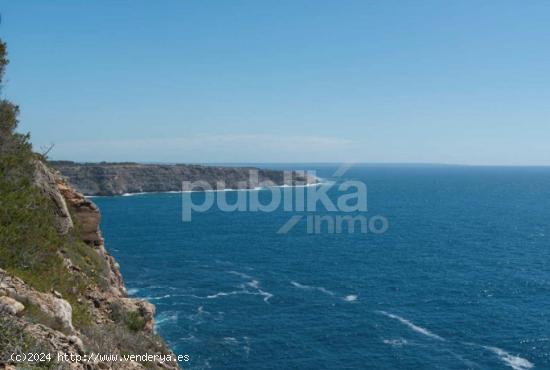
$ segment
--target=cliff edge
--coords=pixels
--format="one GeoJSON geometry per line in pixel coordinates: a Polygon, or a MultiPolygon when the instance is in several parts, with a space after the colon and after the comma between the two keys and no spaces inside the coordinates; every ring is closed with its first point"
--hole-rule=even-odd
{"type": "MultiPolygon", "coordinates": [[[[48,164],[44,156],[33,151],[29,134],[17,132],[19,107],[8,100],[0,97],[0,369],[37,369],[178,369],[175,356],[154,332],[155,307],[147,301],[129,298],[117,263],[107,251],[99,227],[100,215],[97,207],[66,182],[62,176],[48,164]]],[[[8,63],[5,43],[0,40],[0,89],[5,68],[8,63]]]]}
{"type": "Polygon", "coordinates": [[[8,368],[12,365],[29,366],[29,361],[16,361],[22,357],[13,356],[28,353],[46,353],[51,355],[50,361],[35,363],[32,367],[50,367],[72,369],[140,369],[151,368],[178,369],[178,363],[164,361],[176,357],[153,331],[155,308],[149,301],[128,298],[118,264],[107,251],[99,227],[100,216],[98,208],[90,201],[66,183],[59,173],[37,160],[33,177],[34,185],[49,207],[41,209],[46,212],[56,235],[51,236],[56,242],[57,248],[45,248],[42,258],[47,259],[50,266],[32,265],[33,261],[27,260],[28,266],[17,266],[2,253],[0,276],[0,363],[8,368]],[[110,361],[92,360],[92,353],[104,355],[157,355],[157,361],[110,361]],[[59,362],[59,356],[79,355],[88,360],[59,362]]]}

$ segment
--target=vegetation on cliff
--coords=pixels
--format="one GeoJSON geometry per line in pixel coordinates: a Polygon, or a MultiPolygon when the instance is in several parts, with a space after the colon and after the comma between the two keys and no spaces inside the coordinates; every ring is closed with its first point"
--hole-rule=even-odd
{"type": "MultiPolygon", "coordinates": [[[[144,301],[128,298],[116,263],[105,249],[99,228],[99,212],[96,206],[65,182],[61,176],[47,164],[42,155],[34,153],[27,134],[17,133],[19,108],[8,100],[0,99],[0,365],[17,365],[26,368],[125,368],[129,369],[166,367],[177,368],[175,363],[163,365],[153,362],[97,363],[55,363],[55,354],[76,352],[81,355],[92,352],[107,354],[171,354],[162,340],[153,333],[154,306],[144,301]],[[54,357],[49,361],[31,364],[14,361],[13,355],[30,351],[51,353],[54,357]]],[[[0,42],[0,85],[8,62],[5,43],[0,42]]]]}

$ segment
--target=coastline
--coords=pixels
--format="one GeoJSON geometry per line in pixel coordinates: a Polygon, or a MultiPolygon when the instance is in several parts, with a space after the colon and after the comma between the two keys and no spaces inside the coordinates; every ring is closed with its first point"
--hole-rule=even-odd
{"type": "Polygon", "coordinates": [[[90,199],[102,197],[124,197],[145,195],[156,194],[171,194],[194,193],[219,192],[235,192],[244,191],[248,192],[253,191],[259,191],[268,190],[274,188],[297,188],[314,187],[321,186],[327,184],[334,183],[325,179],[316,177],[316,182],[312,183],[297,185],[286,185],[288,184],[280,185],[267,186],[251,188],[236,189],[232,188],[228,189],[219,189],[197,190],[166,191],[152,192],[142,192],[128,193],[108,195],[84,195],[85,198],[90,198],[90,199]]]}
{"type": "Polygon", "coordinates": [[[183,164],[170,165],[156,164],[124,163],[80,163],[65,161],[53,161],[52,166],[78,191],[87,196],[105,196],[142,193],[167,192],[181,192],[185,184],[191,190],[196,188],[214,190],[222,186],[228,190],[253,189],[266,185],[278,186],[283,185],[297,185],[308,184],[317,182],[314,174],[309,174],[304,171],[289,171],[250,167],[220,167],[183,164]]]}

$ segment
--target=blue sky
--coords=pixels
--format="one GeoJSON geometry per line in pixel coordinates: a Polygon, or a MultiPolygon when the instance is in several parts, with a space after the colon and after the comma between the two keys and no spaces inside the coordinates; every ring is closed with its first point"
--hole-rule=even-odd
{"type": "Polygon", "coordinates": [[[31,132],[36,149],[55,142],[52,158],[82,161],[254,162],[425,162],[475,164],[550,165],[550,1],[513,1],[385,1],[256,0],[100,1],[0,1],[1,22],[0,35],[8,44],[11,61],[3,94],[21,105],[21,130],[31,132]]]}

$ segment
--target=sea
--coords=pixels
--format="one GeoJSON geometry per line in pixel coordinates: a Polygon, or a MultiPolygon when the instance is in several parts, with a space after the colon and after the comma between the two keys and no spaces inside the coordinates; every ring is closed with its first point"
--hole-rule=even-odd
{"type": "Polygon", "coordinates": [[[103,214],[101,224],[107,248],[120,264],[130,296],[147,299],[157,306],[156,329],[177,354],[189,354],[190,360],[180,365],[188,369],[550,369],[550,168],[417,165],[388,165],[278,164],[261,167],[316,171],[321,185],[286,189],[265,187],[246,191],[175,193],[155,193],[93,198],[103,214]],[[207,197],[223,195],[227,204],[243,199],[249,203],[237,210],[221,209],[216,198],[213,205],[193,212],[190,220],[183,220],[185,206],[207,202],[207,197]],[[302,195],[322,201],[314,211],[302,195]],[[342,206],[364,203],[367,209],[349,210],[342,206]],[[284,207],[284,197],[292,197],[293,208],[284,207]],[[264,205],[275,205],[278,191],[281,205],[275,208],[264,205]],[[251,207],[252,199],[259,200],[260,206],[251,207]],[[353,216],[354,228],[345,216],[353,216]]]}

